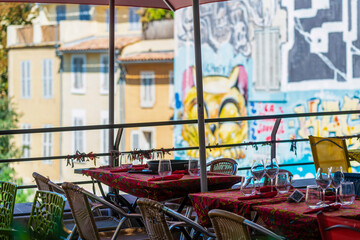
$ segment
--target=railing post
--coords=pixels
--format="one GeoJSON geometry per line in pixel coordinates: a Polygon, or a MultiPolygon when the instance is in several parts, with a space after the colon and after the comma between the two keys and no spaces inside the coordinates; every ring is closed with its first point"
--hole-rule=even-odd
{"type": "Polygon", "coordinates": [[[273,165],[273,158],[277,157],[276,156],[276,136],[280,123],[282,119],[283,118],[277,118],[274,125],[271,135],[271,165],[273,165]]]}

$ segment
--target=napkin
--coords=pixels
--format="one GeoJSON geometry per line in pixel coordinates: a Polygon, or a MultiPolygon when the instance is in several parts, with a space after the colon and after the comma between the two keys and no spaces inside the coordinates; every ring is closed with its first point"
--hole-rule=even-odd
{"type": "Polygon", "coordinates": [[[154,177],[147,180],[148,181],[154,181],[169,180],[176,180],[180,179],[185,175],[183,174],[171,174],[173,175],[169,175],[164,177],[154,177]]]}
{"type": "Polygon", "coordinates": [[[262,186],[264,187],[260,187],[259,191],[260,193],[264,193],[274,191],[272,192],[277,192],[277,190],[275,186],[270,187],[272,186],[262,186]]]}
{"type": "Polygon", "coordinates": [[[307,210],[303,213],[305,214],[309,214],[316,213],[320,211],[334,211],[340,209],[341,205],[342,204],[333,204],[335,205],[330,205],[325,207],[321,207],[313,209],[307,210]]]}
{"type": "Polygon", "coordinates": [[[188,171],[189,170],[177,170],[173,171],[173,174],[189,174],[188,171]]]}
{"type": "Polygon", "coordinates": [[[272,191],[274,192],[267,192],[253,195],[249,196],[239,197],[238,200],[249,200],[253,199],[270,198],[275,197],[277,195],[277,191],[272,191]]]}

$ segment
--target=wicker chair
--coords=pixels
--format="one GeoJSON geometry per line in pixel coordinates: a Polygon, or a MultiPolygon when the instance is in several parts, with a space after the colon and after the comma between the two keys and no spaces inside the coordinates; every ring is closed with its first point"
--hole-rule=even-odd
{"type": "Polygon", "coordinates": [[[220,158],[222,159],[217,159],[212,161],[207,164],[207,166],[210,166],[210,172],[222,173],[223,174],[235,175],[237,171],[237,164],[235,160],[228,158],[220,158]]]}
{"type": "Polygon", "coordinates": [[[150,199],[140,198],[137,202],[144,221],[145,226],[150,240],[171,240],[176,239],[171,231],[174,229],[179,229],[184,235],[187,239],[190,239],[190,235],[188,233],[185,229],[185,227],[189,227],[195,230],[196,235],[202,234],[210,238],[215,238],[215,234],[210,232],[195,222],[183,215],[167,207],[163,204],[159,202],[150,199]],[[177,221],[175,222],[167,221],[166,216],[167,216],[177,221]]]}
{"type": "Polygon", "coordinates": [[[209,216],[211,220],[213,226],[218,240],[249,240],[251,239],[248,226],[249,227],[260,232],[261,233],[266,235],[275,239],[286,239],[280,236],[261,226],[242,217],[242,216],[226,211],[218,209],[214,209],[209,212],[209,216]]]}
{"type": "Polygon", "coordinates": [[[74,217],[78,230],[81,239],[97,240],[100,239],[125,239],[129,240],[134,239],[147,239],[146,231],[142,228],[133,228],[121,229],[125,221],[129,219],[141,219],[141,215],[136,213],[130,214],[126,213],[123,209],[119,208],[103,199],[85,190],[74,184],[66,182],[62,184],[62,189],[64,190],[74,217]],[[95,223],[95,219],[93,214],[90,208],[89,198],[94,199],[99,202],[103,204],[117,213],[123,218],[119,221],[118,219],[111,217],[107,217],[118,223],[118,225],[115,231],[99,232],[97,225],[95,223]]]}

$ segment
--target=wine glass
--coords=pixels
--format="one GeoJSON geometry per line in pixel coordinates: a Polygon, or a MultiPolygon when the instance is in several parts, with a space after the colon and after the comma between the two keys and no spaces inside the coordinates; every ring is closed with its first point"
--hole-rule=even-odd
{"type": "Polygon", "coordinates": [[[331,178],[330,174],[332,170],[332,168],[331,166],[328,170],[328,172],[323,172],[325,171],[321,168],[318,168],[316,175],[316,182],[318,186],[322,189],[323,196],[322,197],[322,206],[326,206],[325,201],[325,193],[326,189],[330,186],[331,182],[331,178]]]}
{"type": "Polygon", "coordinates": [[[275,178],[275,184],[277,191],[281,194],[286,193],[290,190],[291,186],[291,181],[292,181],[291,177],[290,177],[288,172],[281,172],[277,174],[275,178]]]}
{"type": "Polygon", "coordinates": [[[279,171],[279,167],[277,158],[273,158],[272,161],[271,161],[269,157],[266,161],[265,167],[266,171],[266,175],[270,178],[271,188],[271,192],[273,189],[273,181],[277,175],[279,171]]]}
{"type": "Polygon", "coordinates": [[[340,199],[343,205],[350,205],[354,202],[355,198],[355,190],[353,182],[351,182],[345,181],[347,182],[342,182],[340,185],[340,199]]]}
{"type": "Polygon", "coordinates": [[[245,196],[249,196],[254,195],[255,191],[254,179],[251,174],[251,171],[249,170],[247,170],[244,177],[243,175],[241,181],[241,186],[240,190],[243,195],[245,196]]]}
{"type": "MultiPolygon", "coordinates": [[[[265,173],[265,165],[263,160],[259,158],[258,158],[254,160],[253,159],[253,163],[251,168],[251,172],[255,180],[256,179],[258,182],[260,188],[260,180],[264,177],[265,173]]],[[[255,186],[256,188],[256,183],[255,186]]]]}
{"type": "Polygon", "coordinates": [[[191,159],[189,160],[188,171],[190,176],[198,176],[200,175],[200,171],[199,160],[195,159],[191,159]]]}
{"type": "Polygon", "coordinates": [[[331,173],[331,184],[335,190],[335,204],[339,203],[338,202],[338,189],[339,189],[341,184],[344,180],[344,176],[343,171],[341,166],[339,167],[333,167],[331,173]]]}

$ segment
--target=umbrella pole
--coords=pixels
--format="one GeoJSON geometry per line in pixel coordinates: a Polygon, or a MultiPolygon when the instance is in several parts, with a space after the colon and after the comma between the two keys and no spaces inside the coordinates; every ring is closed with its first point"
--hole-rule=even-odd
{"type": "MultiPolygon", "coordinates": [[[[109,62],[109,75],[108,73],[109,79],[109,124],[112,125],[114,124],[114,73],[115,49],[114,45],[115,37],[114,31],[115,33],[114,24],[115,26],[114,20],[115,4],[115,0],[109,0],[109,62]]],[[[109,151],[110,153],[112,149],[113,151],[114,129],[110,128],[112,129],[109,129],[109,151]]],[[[113,166],[113,157],[110,155],[109,159],[110,163],[109,162],[110,166],[113,166]]]]}
{"type": "Polygon", "coordinates": [[[208,188],[207,187],[207,182],[206,161],[206,154],[205,131],[204,115],[203,96],[203,91],[202,72],[201,49],[200,26],[200,19],[199,14],[200,16],[199,5],[199,0],[193,0],[193,16],[194,34],[195,56],[196,78],[197,101],[198,119],[198,128],[199,146],[200,168],[200,176],[201,192],[207,192],[208,188]]]}

